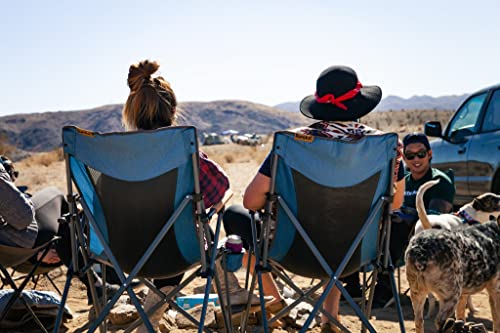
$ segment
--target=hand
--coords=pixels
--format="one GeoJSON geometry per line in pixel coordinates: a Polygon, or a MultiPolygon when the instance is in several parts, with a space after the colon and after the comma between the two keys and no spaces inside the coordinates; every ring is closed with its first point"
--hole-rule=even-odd
{"type": "MultiPolygon", "coordinates": [[[[60,262],[61,260],[56,251],[53,247],[52,249],[49,250],[43,259],[42,262],[48,264],[55,264],[60,262]]],[[[43,251],[39,251],[37,255],[37,260],[41,260],[40,259],[43,254],[43,251]]]]}

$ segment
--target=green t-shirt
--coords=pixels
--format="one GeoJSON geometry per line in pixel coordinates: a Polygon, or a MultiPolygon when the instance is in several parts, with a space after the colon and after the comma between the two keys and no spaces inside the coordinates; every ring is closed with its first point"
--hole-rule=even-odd
{"type": "Polygon", "coordinates": [[[439,178],[440,182],[427,190],[424,196],[424,204],[427,210],[429,208],[429,204],[432,199],[441,199],[453,203],[455,192],[455,188],[453,183],[449,177],[443,172],[434,168],[430,168],[428,172],[421,179],[417,180],[412,179],[411,174],[407,174],[405,177],[405,186],[404,201],[403,205],[412,208],[416,208],[415,203],[417,191],[421,185],[430,180],[435,180],[439,178]]]}

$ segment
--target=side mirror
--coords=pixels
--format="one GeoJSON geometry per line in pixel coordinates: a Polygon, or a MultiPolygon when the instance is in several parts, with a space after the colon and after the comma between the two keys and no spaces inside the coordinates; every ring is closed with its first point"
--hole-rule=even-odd
{"type": "Polygon", "coordinates": [[[464,128],[452,132],[450,135],[449,140],[451,143],[455,143],[459,144],[464,143],[468,141],[468,136],[474,133],[469,129],[465,128],[464,128]]]}
{"type": "Polygon", "coordinates": [[[441,123],[438,121],[429,121],[431,122],[426,122],[424,128],[424,132],[427,136],[432,137],[442,137],[442,132],[441,123]]]}

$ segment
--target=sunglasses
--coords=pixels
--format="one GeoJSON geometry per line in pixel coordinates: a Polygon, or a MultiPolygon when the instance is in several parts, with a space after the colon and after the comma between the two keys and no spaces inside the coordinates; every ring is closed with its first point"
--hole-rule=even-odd
{"type": "Polygon", "coordinates": [[[406,159],[411,160],[412,160],[416,157],[420,158],[421,159],[426,157],[427,156],[427,152],[426,150],[422,150],[415,153],[410,152],[405,154],[406,159]]]}

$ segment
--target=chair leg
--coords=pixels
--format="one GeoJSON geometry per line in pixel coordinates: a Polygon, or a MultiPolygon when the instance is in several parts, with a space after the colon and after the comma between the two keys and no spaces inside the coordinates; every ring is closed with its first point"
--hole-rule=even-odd
{"type": "MultiPolygon", "coordinates": [[[[363,290],[363,310],[365,313],[367,318],[370,319],[371,317],[371,312],[375,291],[375,287],[378,275],[378,270],[374,268],[371,275],[370,280],[370,284],[368,288],[368,300],[365,300],[366,289],[367,279],[365,278],[366,274],[367,274],[365,269],[363,272],[364,277],[363,290]]],[[[362,333],[366,332],[366,326],[362,326],[362,333]]]]}
{"type": "Polygon", "coordinates": [[[398,277],[397,282],[397,289],[399,294],[401,294],[401,270],[399,265],[397,268],[397,273],[398,277]]]}
{"type": "Polygon", "coordinates": [[[65,306],[71,284],[72,277],[74,276],[73,270],[71,266],[71,264],[69,268],[68,266],[67,276],[61,300],[61,302],[56,319],[56,321],[53,333],[57,333],[59,332],[59,328],[63,318],[64,310],[64,306],[65,306]]]}
{"type": "Polygon", "coordinates": [[[44,274],[44,275],[55,289],[58,293],[61,297],[62,295],[62,294],[59,288],[55,283],[53,279],[47,274],[44,274]]]}
{"type": "Polygon", "coordinates": [[[17,298],[19,299],[35,321],[36,323],[41,329],[44,333],[48,333],[43,324],[39,319],[32,309],[28,304],[22,295],[22,291],[28,282],[32,273],[25,278],[20,287],[17,287],[15,283],[10,276],[7,271],[4,267],[0,265],[0,269],[5,278],[7,282],[11,287],[14,291],[1,314],[0,315],[0,322],[5,318],[9,311],[12,307],[17,298]]]}
{"type": "Polygon", "coordinates": [[[400,300],[398,290],[395,279],[394,274],[394,270],[391,265],[390,267],[393,269],[389,269],[389,272],[391,284],[393,295],[396,305],[400,328],[401,333],[405,333],[404,320],[401,303],[400,300]]]}
{"type": "MultiPolygon", "coordinates": [[[[340,281],[336,277],[332,277],[329,281],[319,299],[314,306],[314,307],[303,326],[300,333],[305,333],[314,318],[316,314],[320,309],[330,291],[336,286],[340,291],[356,314],[360,319],[362,323],[371,333],[375,333],[375,330],[368,320],[368,319],[356,303],[352,298],[347,292],[340,281]]],[[[342,325],[341,327],[342,331],[344,328],[342,325]]]]}
{"type": "Polygon", "coordinates": [[[40,278],[40,275],[36,275],[38,276],[34,276],[32,277],[32,281],[34,284],[33,289],[36,289],[37,286],[40,278]]]}

